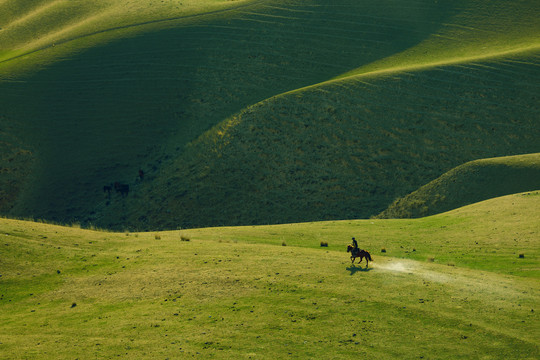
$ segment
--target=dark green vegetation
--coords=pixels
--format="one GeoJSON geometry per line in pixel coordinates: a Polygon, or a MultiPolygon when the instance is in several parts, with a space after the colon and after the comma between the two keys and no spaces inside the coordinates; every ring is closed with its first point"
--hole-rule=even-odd
{"type": "Polygon", "coordinates": [[[451,170],[442,176],[403,198],[397,200],[387,209],[377,217],[385,218],[421,217],[439,213],[498,196],[537,189],[540,176],[540,154],[526,155],[478,160],[470,162],[451,170]]]}
{"type": "Polygon", "coordinates": [[[419,219],[336,221],[316,223],[200,229],[143,233],[109,233],[12,220],[0,219],[0,359],[183,358],[340,359],[362,358],[371,359],[537,359],[540,323],[538,306],[539,246],[540,224],[537,220],[540,193],[536,191],[494,199],[435,216],[419,219]],[[361,247],[371,250],[374,259],[369,268],[351,266],[345,248],[351,236],[356,236],[361,247]],[[328,242],[328,247],[319,247],[321,240],[328,242]]]}
{"type": "Polygon", "coordinates": [[[235,2],[203,1],[184,9],[169,2],[151,13],[121,6],[81,9],[78,17],[61,23],[56,16],[43,16],[63,2],[40,1],[37,11],[29,1],[20,1],[20,7],[2,13],[11,21],[0,37],[2,60],[0,64],[0,210],[5,215],[122,229],[165,229],[221,225],[258,224],[371,217],[386,209],[395,199],[407,195],[455,167],[476,159],[540,152],[538,47],[540,32],[537,20],[540,10],[537,1],[439,1],[277,0],[235,2]],[[25,32],[17,32],[18,26],[38,17],[39,28],[52,29],[33,42],[25,32]],[[129,196],[103,194],[103,186],[117,181],[131,185],[129,196]],[[137,180],[138,169],[146,171],[144,181],[137,180]]]}

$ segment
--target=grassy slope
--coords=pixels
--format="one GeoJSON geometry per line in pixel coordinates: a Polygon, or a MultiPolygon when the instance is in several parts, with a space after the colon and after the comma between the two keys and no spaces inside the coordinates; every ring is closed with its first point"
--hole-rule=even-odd
{"type": "MultiPolygon", "coordinates": [[[[19,125],[12,131],[23,137],[37,164],[11,214],[41,217],[63,221],[72,220],[105,222],[99,217],[107,203],[101,191],[104,184],[116,181],[133,183],[138,169],[143,168],[151,176],[161,174],[162,163],[181,154],[184,146],[206,130],[249,105],[280,93],[329,79],[362,64],[366,64],[419,43],[443,21],[456,11],[453,6],[426,4],[404,20],[400,11],[389,13],[387,9],[394,2],[388,1],[374,7],[366,3],[352,3],[344,1],[330,5],[323,1],[272,1],[213,17],[180,20],[171,28],[134,37],[89,50],[80,55],[53,65],[37,74],[2,83],[0,99],[7,105],[2,107],[2,122],[19,125]],[[32,99],[32,106],[27,106],[28,99],[32,99]],[[422,24],[422,30],[417,29],[418,23],[422,24]],[[355,10],[347,15],[347,9],[355,10]]],[[[113,221],[123,221],[116,210],[112,215],[113,221]]]]}
{"type": "Polygon", "coordinates": [[[359,75],[364,76],[414,70],[451,64],[468,63],[492,57],[503,57],[518,53],[529,52],[537,52],[540,48],[540,41],[538,37],[540,29],[537,19],[540,9],[536,2],[525,0],[521,0],[510,2],[500,0],[487,2],[483,0],[472,0],[466,6],[466,10],[461,12],[453,18],[451,22],[443,23],[438,31],[418,45],[384,59],[351,71],[337,78],[359,75]]]}
{"type": "Polygon", "coordinates": [[[19,0],[0,3],[0,21],[3,25],[0,29],[0,78],[15,77],[22,72],[34,71],[71,53],[116,39],[157,28],[167,27],[176,20],[195,18],[203,14],[218,13],[261,1],[251,0],[188,0],[180,2],[171,0],[157,2],[152,0],[132,1],[127,0],[83,1],[39,0],[19,0]]]}
{"type": "Polygon", "coordinates": [[[385,218],[418,217],[432,215],[491,198],[540,188],[540,154],[531,154],[526,155],[478,160],[464,164],[444,174],[440,177],[410,194],[397,200],[378,216],[385,218]]]}
{"type": "MultiPolygon", "coordinates": [[[[538,72],[537,67],[517,59],[472,64],[468,66],[449,66],[422,72],[371,79],[367,82],[357,79],[336,82],[267,100],[240,113],[202,137],[159,178],[145,189],[141,189],[142,197],[127,200],[127,214],[130,224],[140,220],[140,226],[158,226],[166,228],[232,224],[254,224],[369,217],[382,211],[397,198],[408,194],[452,168],[474,159],[536,152],[539,148],[540,128],[538,124],[539,109],[536,101],[538,72]],[[153,211],[144,211],[148,203],[155,204],[148,207],[153,211]],[[168,212],[177,215],[171,219],[166,216],[168,212]]],[[[109,224],[115,225],[111,215],[120,211],[120,205],[112,204],[109,224]]]]}
{"type": "MultiPolygon", "coordinates": [[[[442,3],[421,0],[407,5],[391,0],[376,3],[343,0],[337,1],[266,1],[215,16],[167,22],[168,29],[140,35],[95,48],[58,63],[37,74],[20,76],[14,82],[4,81],[0,88],[1,100],[10,105],[1,107],[0,120],[14,127],[10,134],[23,139],[21,148],[35,160],[30,176],[26,166],[18,167],[20,182],[25,184],[16,201],[4,204],[12,215],[43,217],[60,221],[96,222],[102,226],[145,228],[279,222],[359,217],[377,214],[398,196],[403,196],[455,166],[476,158],[538,152],[537,53],[528,51],[500,58],[503,51],[534,47],[538,27],[531,20],[538,11],[534,1],[526,1],[505,12],[503,3],[482,1],[442,3]],[[131,183],[133,197],[106,199],[101,192],[102,185],[115,181],[131,183]],[[147,181],[141,185],[134,181],[139,167],[148,172],[147,181]],[[353,71],[357,76],[321,84],[353,71]],[[479,43],[488,48],[481,58],[477,56],[479,43]],[[449,53],[465,62],[472,56],[477,61],[459,64],[449,53]],[[190,143],[208,129],[220,123],[196,142],[190,143]],[[383,68],[394,72],[373,73],[383,68]]],[[[102,34],[112,38],[115,31],[102,34]]]]}
{"type": "MultiPolygon", "coordinates": [[[[177,159],[147,191],[140,200],[130,201],[126,213],[130,223],[163,227],[289,222],[325,219],[369,217],[380,212],[395,199],[414,190],[448,170],[465,162],[480,158],[536,152],[539,148],[538,105],[538,54],[530,34],[539,32],[528,14],[522,22],[510,20],[525,13],[538,13],[537,5],[530,2],[511,11],[504,11],[504,4],[476,2],[451,19],[441,31],[401,54],[389,57],[385,64],[387,72],[375,67],[357,71],[348,77],[287,93],[252,106],[232,117],[194,143],[193,148],[177,159]],[[148,202],[156,204],[147,213],[143,208],[148,202]],[[177,216],[168,219],[168,212],[177,216]]],[[[110,225],[117,226],[111,215],[120,211],[120,206],[113,206],[108,214],[110,225]]]]}
{"type": "Polygon", "coordinates": [[[429,218],[409,220],[367,220],[281,225],[277,226],[207,229],[153,233],[107,233],[8,220],[0,220],[2,253],[0,271],[0,356],[7,359],[97,357],[106,359],[115,357],[144,358],[191,356],[221,358],[348,358],[359,355],[376,359],[449,358],[533,359],[538,357],[538,263],[540,252],[537,241],[540,230],[536,218],[540,193],[534,192],[495,199],[429,218]],[[372,250],[375,260],[368,269],[351,266],[344,248],[351,236],[356,236],[362,247],[372,250]],[[320,239],[329,242],[329,248],[319,248],[320,239]],[[180,241],[180,235],[189,237],[191,241],[180,241]],[[377,252],[382,246],[388,250],[385,254],[377,252]]]}

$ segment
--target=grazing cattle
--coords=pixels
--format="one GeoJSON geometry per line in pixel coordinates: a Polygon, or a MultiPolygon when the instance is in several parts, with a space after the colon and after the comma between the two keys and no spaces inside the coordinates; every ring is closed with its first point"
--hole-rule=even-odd
{"type": "Polygon", "coordinates": [[[114,188],[118,194],[119,192],[123,198],[129,194],[129,185],[125,184],[122,184],[118,182],[115,182],[114,184],[114,188]]]}
{"type": "Polygon", "coordinates": [[[106,185],[103,187],[103,191],[108,194],[109,198],[112,190],[112,187],[108,185],[106,185]]]}

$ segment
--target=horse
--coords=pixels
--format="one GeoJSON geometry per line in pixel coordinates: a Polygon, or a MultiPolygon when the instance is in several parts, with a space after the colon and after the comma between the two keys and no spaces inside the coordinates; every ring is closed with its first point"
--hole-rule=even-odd
{"type": "Polygon", "coordinates": [[[115,182],[114,184],[114,188],[118,194],[119,193],[120,193],[122,197],[127,196],[129,193],[129,185],[125,184],[122,184],[118,182],[115,182]]]}
{"type": "Polygon", "coordinates": [[[353,265],[355,260],[358,256],[360,259],[359,263],[361,263],[364,258],[366,259],[366,267],[370,266],[369,265],[369,261],[373,261],[369,252],[361,249],[356,248],[356,250],[352,245],[348,245],[347,248],[347,252],[351,252],[351,258],[353,265]]]}

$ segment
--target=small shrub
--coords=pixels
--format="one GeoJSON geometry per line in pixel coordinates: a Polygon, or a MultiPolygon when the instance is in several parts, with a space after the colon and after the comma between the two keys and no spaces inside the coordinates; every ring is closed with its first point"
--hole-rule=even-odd
{"type": "Polygon", "coordinates": [[[386,248],[382,248],[381,251],[381,253],[386,253],[387,252],[386,248]]]}
{"type": "Polygon", "coordinates": [[[284,240],[282,243],[282,246],[287,246],[286,242],[284,240]]]}
{"type": "Polygon", "coordinates": [[[521,259],[525,258],[525,256],[522,252],[521,254],[520,252],[519,257],[521,259]]]}
{"type": "Polygon", "coordinates": [[[181,241],[190,241],[190,238],[184,235],[181,235],[180,237],[181,241]]]}
{"type": "Polygon", "coordinates": [[[155,234],[155,240],[161,240],[161,236],[159,234],[155,234]]]}
{"type": "Polygon", "coordinates": [[[428,257],[427,261],[430,262],[434,262],[435,260],[435,258],[433,257],[428,257]]]}
{"type": "Polygon", "coordinates": [[[320,243],[321,248],[322,247],[328,247],[328,242],[322,241],[320,243]]]}

